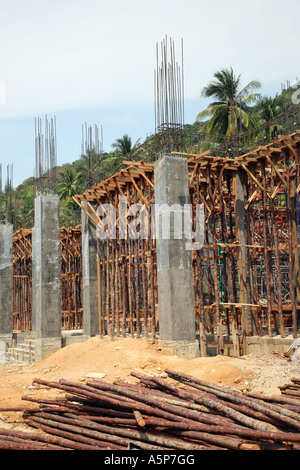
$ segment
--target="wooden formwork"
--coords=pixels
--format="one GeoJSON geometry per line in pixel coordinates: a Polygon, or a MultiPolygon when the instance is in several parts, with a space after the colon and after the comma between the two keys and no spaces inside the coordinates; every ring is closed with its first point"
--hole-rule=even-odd
{"type": "Polygon", "coordinates": [[[101,208],[103,214],[107,214],[107,208],[104,204],[111,204],[115,209],[116,216],[115,225],[115,237],[105,239],[97,238],[98,247],[99,319],[99,331],[101,336],[106,335],[111,337],[128,335],[139,337],[143,336],[155,339],[157,327],[156,317],[157,305],[156,272],[156,252],[155,241],[150,235],[146,238],[120,237],[121,225],[119,218],[120,210],[120,197],[124,198],[126,213],[132,204],[141,204],[148,209],[147,222],[151,224],[151,214],[150,207],[154,202],[153,164],[143,162],[133,163],[113,176],[95,186],[83,194],[73,198],[89,216],[98,228],[101,218],[96,208],[101,208]],[[83,200],[88,204],[90,211],[80,204],[83,200]]]}
{"type": "Polygon", "coordinates": [[[81,226],[76,226],[78,227],[60,228],[61,254],[61,278],[62,300],[62,329],[66,330],[77,329],[82,329],[83,325],[82,289],[82,260],[81,237],[81,226]]]}
{"type": "MultiPolygon", "coordinates": [[[[297,310],[300,306],[298,243],[300,176],[300,163],[299,152],[300,130],[290,135],[279,136],[270,144],[237,158],[212,157],[209,151],[199,154],[173,153],[188,158],[190,194],[190,202],[193,208],[193,224],[197,224],[195,207],[202,205],[205,216],[203,224],[204,240],[201,248],[193,251],[195,318],[201,345],[201,354],[206,355],[208,333],[216,334],[218,351],[222,354],[227,346],[232,347],[235,355],[246,352],[246,335],[285,335],[288,327],[297,338],[297,310]],[[228,334],[234,343],[226,344],[228,334]]],[[[150,335],[154,340],[157,330],[156,250],[155,240],[151,238],[132,240],[119,238],[120,222],[118,215],[120,197],[126,197],[127,207],[139,203],[149,208],[154,202],[154,164],[141,162],[124,162],[127,167],[84,193],[73,198],[89,216],[96,227],[101,221],[97,208],[101,207],[102,215],[106,213],[105,204],[110,204],[116,208],[116,235],[114,239],[98,240],[99,321],[100,335],[116,336],[129,334],[133,336],[150,335]],[[82,200],[88,204],[90,212],[82,204],[82,200]]]]}
{"type": "Polygon", "coordinates": [[[32,233],[31,229],[21,229],[13,234],[13,329],[18,330],[31,331],[32,300],[32,233]]]}
{"type": "Polygon", "coordinates": [[[208,153],[190,156],[188,161],[191,173],[190,180],[190,196],[193,204],[203,204],[205,211],[204,231],[205,239],[202,249],[194,251],[195,294],[196,316],[199,326],[201,346],[202,351],[206,351],[206,333],[217,331],[219,351],[223,351],[225,346],[222,331],[233,336],[235,355],[245,351],[245,336],[254,334],[262,336],[265,332],[270,336],[277,334],[285,337],[285,325],[292,328],[293,337],[297,338],[297,310],[300,306],[296,296],[299,295],[298,218],[300,161],[299,155],[300,131],[288,136],[280,136],[270,144],[235,159],[211,157],[208,153]]]}
{"type": "MultiPolygon", "coordinates": [[[[62,304],[62,329],[66,330],[75,329],[81,329],[83,324],[82,293],[82,274],[81,251],[81,226],[74,228],[60,228],[61,254],[61,282],[62,304]]],[[[13,242],[13,329],[19,331],[31,331],[32,327],[32,229],[20,229],[14,233],[13,242]]]]}

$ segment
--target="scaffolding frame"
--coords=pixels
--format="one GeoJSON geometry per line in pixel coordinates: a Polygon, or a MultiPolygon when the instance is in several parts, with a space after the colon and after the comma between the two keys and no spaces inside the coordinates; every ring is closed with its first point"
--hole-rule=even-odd
{"type": "MultiPolygon", "coordinates": [[[[246,336],[255,334],[272,336],[279,333],[284,338],[287,329],[291,330],[294,338],[298,336],[297,311],[300,307],[299,298],[299,227],[300,161],[299,154],[300,130],[288,135],[280,135],[269,144],[235,158],[213,156],[209,150],[200,154],[189,154],[181,152],[171,152],[187,158],[189,171],[190,201],[194,208],[198,204],[203,205],[205,216],[205,243],[200,250],[193,250],[194,291],[195,295],[195,316],[202,354],[207,354],[207,333],[217,335],[217,343],[210,344],[222,354],[226,347],[232,347],[236,356],[246,352],[246,336]],[[226,343],[229,334],[233,341],[226,343]],[[237,184],[241,185],[237,198],[237,184]]],[[[158,333],[155,240],[121,240],[117,238],[113,240],[98,241],[99,327],[100,334],[113,337],[127,334],[148,337],[150,320],[153,340],[158,333]],[[150,294],[148,298],[144,293],[150,286],[150,294]]],[[[128,204],[154,204],[154,163],[123,161],[127,167],[83,193],[72,197],[97,227],[101,220],[97,213],[97,207],[102,207],[105,214],[105,204],[110,203],[118,210],[119,197],[126,196],[128,204]],[[80,204],[84,200],[91,210],[91,214],[80,204]]],[[[118,234],[120,220],[116,219],[116,229],[118,234]]]]}
{"type": "MultiPolygon", "coordinates": [[[[62,307],[61,311],[62,319],[62,330],[83,329],[82,284],[82,266],[81,233],[81,226],[67,228],[63,227],[60,230],[61,256],[61,289],[62,307]]],[[[13,331],[32,331],[32,229],[20,229],[13,234],[13,331]]]]}

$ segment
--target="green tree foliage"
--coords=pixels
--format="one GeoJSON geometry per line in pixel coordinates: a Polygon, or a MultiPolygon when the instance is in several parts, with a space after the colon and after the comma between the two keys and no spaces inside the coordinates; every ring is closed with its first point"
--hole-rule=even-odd
{"type": "Polygon", "coordinates": [[[260,120],[266,122],[273,119],[279,115],[282,111],[281,107],[278,103],[278,95],[276,94],[275,98],[269,97],[264,97],[258,102],[257,111],[258,116],[260,120]]]}
{"type": "Polygon", "coordinates": [[[35,196],[33,192],[33,188],[30,188],[30,189],[21,203],[17,201],[16,202],[16,206],[20,208],[19,209],[17,213],[17,220],[16,222],[19,228],[30,228],[33,226],[34,220],[34,200],[35,196]]]}
{"type": "Polygon", "coordinates": [[[140,139],[134,144],[132,144],[132,139],[127,135],[129,134],[125,134],[120,138],[116,139],[116,141],[112,144],[112,148],[116,150],[120,155],[125,156],[132,152],[134,150],[135,150],[138,145],[140,139]]]}
{"type": "Polygon", "coordinates": [[[57,193],[60,198],[61,204],[60,217],[61,225],[67,226],[71,226],[76,225],[80,223],[80,208],[74,200],[70,199],[77,194],[81,193],[83,189],[83,170],[82,166],[78,165],[75,167],[66,167],[59,177],[57,184],[57,193]]]}
{"type": "Polygon", "coordinates": [[[82,172],[77,172],[72,168],[66,168],[59,178],[57,186],[57,192],[61,200],[66,200],[70,198],[76,194],[80,193],[82,186],[82,172]]]}
{"type": "Polygon", "coordinates": [[[30,228],[33,226],[34,218],[34,210],[35,188],[35,178],[31,177],[25,181],[14,190],[13,201],[15,217],[14,220],[15,229],[21,228],[30,228]]]}
{"type": "MultiPolygon", "coordinates": [[[[200,112],[193,124],[185,124],[183,131],[183,146],[186,152],[191,152],[215,148],[218,143],[218,134],[230,136],[268,122],[293,107],[292,96],[295,90],[291,87],[283,90],[281,94],[274,97],[261,97],[257,92],[261,86],[259,80],[253,80],[243,87],[241,85],[241,75],[236,76],[231,68],[220,70],[214,74],[214,78],[202,91],[202,96],[215,100],[205,110],[200,112]]],[[[56,168],[57,179],[55,183],[54,191],[60,196],[60,219],[61,225],[66,227],[78,225],[81,220],[81,214],[80,207],[71,199],[74,195],[82,193],[96,184],[118,172],[123,166],[123,159],[152,161],[157,158],[157,144],[156,135],[149,137],[140,145],[139,140],[133,144],[127,133],[113,142],[111,152],[98,154],[93,150],[81,155],[72,163],[63,165],[56,168]]],[[[12,212],[15,230],[22,227],[31,228],[34,222],[34,201],[36,193],[36,181],[33,177],[26,180],[12,191],[12,212]]],[[[283,133],[287,130],[280,125],[276,127],[271,125],[264,127],[257,137],[258,141],[271,138],[276,131],[283,133]]],[[[7,208],[7,195],[4,190],[2,197],[2,222],[4,222],[7,208]]]]}
{"type": "MultiPolygon", "coordinates": [[[[274,98],[270,97],[263,97],[258,103],[256,109],[256,113],[257,125],[264,124],[271,121],[282,113],[282,109],[279,103],[278,96],[277,94],[274,98]]],[[[276,124],[271,124],[266,128],[264,132],[264,137],[269,140],[271,138],[275,138],[277,133],[283,130],[280,125],[276,124]]]]}
{"type": "Polygon", "coordinates": [[[254,92],[260,89],[261,83],[257,80],[252,80],[245,86],[241,88],[241,75],[236,76],[231,68],[218,71],[214,74],[214,80],[210,81],[202,90],[201,95],[205,98],[213,98],[214,100],[206,109],[198,114],[197,120],[201,121],[207,119],[205,128],[206,132],[219,134],[229,136],[237,135],[239,132],[247,130],[254,126],[255,122],[248,112],[248,107],[252,104],[256,102],[260,95],[254,92]]]}

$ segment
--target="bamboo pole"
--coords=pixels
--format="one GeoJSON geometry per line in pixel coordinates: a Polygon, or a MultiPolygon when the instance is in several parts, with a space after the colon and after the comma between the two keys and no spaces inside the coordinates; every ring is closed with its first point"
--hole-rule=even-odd
{"type": "MultiPolygon", "coordinates": [[[[238,321],[237,312],[236,308],[234,304],[236,299],[235,300],[234,283],[233,276],[232,255],[228,247],[225,248],[226,256],[224,262],[224,264],[226,259],[228,267],[227,271],[229,288],[230,298],[230,303],[232,303],[232,328],[233,346],[233,350],[234,356],[239,357],[240,355],[240,347],[238,331],[238,321]]],[[[227,233],[225,225],[224,208],[223,197],[224,199],[222,183],[221,180],[219,186],[220,202],[220,207],[223,238],[227,243],[227,233]]]]}
{"type": "MultiPolygon", "coordinates": [[[[270,202],[270,207],[271,223],[274,248],[275,260],[277,279],[277,289],[278,317],[278,329],[281,337],[284,338],[285,336],[283,315],[282,304],[282,278],[280,262],[279,258],[278,241],[277,228],[275,218],[275,214],[274,201],[273,198],[270,202]]],[[[274,176],[272,171],[271,176],[271,190],[273,193],[274,187],[274,176]]]]}
{"type": "Polygon", "coordinates": [[[215,304],[216,326],[218,341],[219,352],[221,355],[224,354],[224,343],[221,318],[220,317],[220,300],[219,291],[218,268],[218,258],[217,241],[216,234],[215,213],[214,209],[215,203],[213,196],[213,181],[210,172],[209,168],[209,195],[212,208],[211,219],[212,217],[212,225],[213,247],[214,273],[214,282],[215,304]]]}
{"type": "Polygon", "coordinates": [[[287,189],[287,218],[288,240],[289,267],[289,279],[291,296],[292,312],[292,320],[293,338],[296,339],[297,337],[297,315],[295,299],[295,289],[293,273],[293,251],[292,244],[293,246],[292,229],[292,221],[291,198],[291,183],[290,179],[289,158],[289,152],[287,151],[285,155],[285,162],[287,189]]]}
{"type": "Polygon", "coordinates": [[[271,300],[270,279],[269,268],[268,245],[268,230],[267,219],[268,215],[267,210],[267,187],[266,182],[265,161],[261,165],[261,170],[263,178],[263,235],[264,251],[265,273],[266,282],[267,302],[267,325],[268,333],[269,337],[272,337],[271,317],[272,313],[271,308],[271,300]]]}
{"type": "MultiPolygon", "coordinates": [[[[197,262],[198,284],[200,314],[199,331],[201,356],[206,357],[207,355],[206,330],[205,332],[204,304],[203,299],[203,268],[201,258],[202,254],[200,248],[196,252],[197,262]]],[[[200,190],[199,183],[200,169],[198,166],[196,176],[196,196],[197,204],[200,205],[200,190]]],[[[196,224],[200,222],[196,221],[196,224]]]]}

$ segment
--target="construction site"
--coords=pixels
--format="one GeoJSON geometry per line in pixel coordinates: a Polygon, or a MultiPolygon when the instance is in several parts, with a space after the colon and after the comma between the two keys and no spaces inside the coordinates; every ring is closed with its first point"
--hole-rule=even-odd
{"type": "MultiPolygon", "coordinates": [[[[60,227],[60,200],[53,190],[57,164],[55,119],[45,120],[45,133],[40,119],[36,122],[35,151],[36,190],[33,227],[15,229],[10,219],[11,206],[8,201],[6,214],[0,217],[0,333],[0,449],[33,450],[144,450],[148,451],[249,450],[300,450],[300,105],[296,105],[273,120],[249,131],[230,137],[188,132],[184,127],[184,93],[183,64],[176,63],[174,45],[170,42],[171,54],[167,55],[168,44],[163,41],[155,72],[155,135],[128,155],[111,176],[88,174],[85,192],[71,196],[81,212],[81,223],[70,227],[60,227]],[[262,131],[272,128],[276,131],[262,137],[262,131]]],[[[99,152],[99,133],[94,138],[87,132],[81,147],[99,152]]],[[[9,169],[6,188],[13,186],[9,169]]]]}

